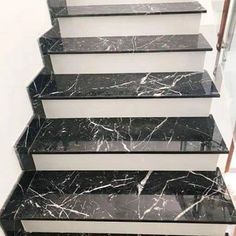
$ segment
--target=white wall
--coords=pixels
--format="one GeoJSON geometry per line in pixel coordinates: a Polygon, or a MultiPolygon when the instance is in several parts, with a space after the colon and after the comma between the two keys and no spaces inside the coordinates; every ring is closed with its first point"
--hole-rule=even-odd
{"type": "MultiPolygon", "coordinates": [[[[21,133],[32,114],[31,104],[30,104],[26,90],[26,87],[43,66],[37,40],[50,26],[50,20],[46,0],[16,0],[6,1],[0,0],[1,9],[0,20],[0,53],[0,105],[1,109],[0,122],[0,195],[0,207],[1,207],[12,189],[21,171],[17,158],[13,149],[15,142],[21,133]]],[[[0,236],[5,235],[0,230],[0,236]]]]}

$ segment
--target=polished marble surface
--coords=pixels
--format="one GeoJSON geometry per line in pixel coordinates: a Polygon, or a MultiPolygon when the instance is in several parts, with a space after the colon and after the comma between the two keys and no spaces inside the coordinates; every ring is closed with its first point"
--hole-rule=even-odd
{"type": "MultiPolygon", "coordinates": [[[[49,49],[60,40],[61,36],[58,22],[56,21],[52,28],[50,29],[44,34],[39,38],[39,44],[42,55],[43,56],[47,55],[49,49]]],[[[46,67],[49,65],[43,65],[46,67]]],[[[51,71],[52,73],[52,70],[51,71]]]]}
{"type": "Polygon", "coordinates": [[[56,19],[57,13],[63,10],[67,5],[66,0],[48,0],[47,2],[49,10],[50,16],[51,16],[52,24],[54,24],[56,19]]]}
{"type": "Polygon", "coordinates": [[[159,73],[147,73],[131,74],[127,73],[121,74],[96,74],[62,75],[53,75],[49,83],[45,87],[40,96],[39,94],[40,99],[80,99],[87,98],[85,99],[114,98],[152,98],[199,97],[219,97],[219,94],[212,80],[207,72],[181,72],[159,73]]]}
{"type": "Polygon", "coordinates": [[[66,219],[75,220],[120,221],[151,222],[169,222],[220,223],[236,223],[235,212],[232,202],[219,172],[202,172],[148,171],[106,171],[80,171],[48,171],[40,172],[23,175],[22,179],[27,178],[28,180],[21,181],[26,186],[18,186],[20,191],[15,196],[17,199],[12,198],[8,205],[13,204],[10,208],[6,207],[2,214],[2,218],[6,218],[13,214],[14,219],[25,219],[36,220],[43,219],[62,220],[66,219]]]}
{"type": "Polygon", "coordinates": [[[147,52],[166,52],[199,51],[211,51],[212,49],[207,41],[202,34],[194,34],[190,35],[161,35],[139,36],[126,36],[104,37],[93,37],[71,38],[58,38],[52,47],[48,47],[48,54],[62,54],[85,53],[124,53],[147,52]]]}
{"type": "Polygon", "coordinates": [[[185,117],[170,118],[166,117],[160,118],[91,118],[69,119],[47,119],[44,123],[38,135],[30,149],[30,153],[35,153],[50,154],[57,153],[61,154],[76,153],[227,153],[227,148],[213,118],[211,117],[185,117]]]}
{"type": "Polygon", "coordinates": [[[50,55],[48,54],[48,50],[59,40],[61,36],[60,32],[59,23],[57,19],[54,19],[52,13],[51,16],[53,27],[44,34],[39,38],[39,45],[43,62],[45,72],[49,74],[53,73],[53,67],[51,61],[50,55]]]}
{"type": "Polygon", "coordinates": [[[143,4],[139,4],[107,5],[73,6],[69,6],[62,9],[61,10],[55,9],[56,17],[60,17],[89,16],[101,16],[124,15],[146,15],[159,14],[157,15],[164,14],[175,14],[198,13],[205,13],[206,9],[202,7],[199,2],[195,1],[196,2],[183,2],[161,3],[143,4]]]}
{"type": "Polygon", "coordinates": [[[52,75],[47,73],[46,68],[43,68],[40,72],[34,79],[27,88],[28,93],[31,101],[31,103],[34,113],[35,114],[41,117],[45,117],[45,113],[43,107],[42,102],[39,98],[41,93],[42,93],[46,86],[52,78],[53,77],[52,75]]]}
{"type": "Polygon", "coordinates": [[[35,139],[35,138],[43,125],[45,118],[40,116],[41,115],[33,115],[30,120],[26,127],[21,134],[15,145],[15,150],[22,170],[34,170],[35,166],[32,158],[29,154],[28,151],[35,139]]]}

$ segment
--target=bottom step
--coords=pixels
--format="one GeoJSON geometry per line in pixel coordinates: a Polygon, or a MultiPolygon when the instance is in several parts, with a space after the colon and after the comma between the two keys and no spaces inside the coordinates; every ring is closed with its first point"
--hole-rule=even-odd
{"type": "Polygon", "coordinates": [[[1,215],[1,222],[6,231],[10,230],[14,231],[14,225],[21,225],[26,232],[55,233],[86,233],[117,234],[129,234],[192,235],[224,235],[228,224],[236,224],[235,209],[219,171],[192,172],[180,171],[75,171],[48,171],[26,172],[23,175],[4,208],[1,215]]]}

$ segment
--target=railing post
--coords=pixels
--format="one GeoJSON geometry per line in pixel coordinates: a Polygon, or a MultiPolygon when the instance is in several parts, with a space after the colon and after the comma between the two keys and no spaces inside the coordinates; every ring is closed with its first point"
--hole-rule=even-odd
{"type": "Polygon", "coordinates": [[[218,39],[216,47],[219,53],[221,50],[222,46],[224,37],[225,29],[227,21],[229,9],[230,4],[230,0],[225,0],[224,3],[224,5],[222,15],[221,21],[220,28],[218,35],[218,39]]]}
{"type": "Polygon", "coordinates": [[[236,136],[236,125],[235,123],[234,132],[233,130],[233,135],[230,148],[226,164],[225,171],[225,172],[229,172],[230,170],[231,164],[233,157],[235,148],[235,144],[234,144],[236,136]]]}
{"type": "Polygon", "coordinates": [[[214,75],[216,75],[216,73],[218,66],[220,58],[220,55],[223,43],[224,35],[227,21],[229,10],[230,4],[230,0],[225,0],[221,19],[220,29],[218,35],[217,46],[216,44],[217,54],[215,64],[214,75]]]}
{"type": "Polygon", "coordinates": [[[230,171],[230,168],[232,160],[235,147],[233,138],[232,140],[228,156],[226,164],[225,171],[226,173],[230,171]]]}

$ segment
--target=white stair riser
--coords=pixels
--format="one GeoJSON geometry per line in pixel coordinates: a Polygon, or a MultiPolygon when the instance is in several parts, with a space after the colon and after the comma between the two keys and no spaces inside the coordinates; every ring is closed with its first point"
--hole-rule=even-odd
{"type": "Polygon", "coordinates": [[[61,37],[85,37],[108,36],[114,36],[145,35],[160,35],[183,34],[198,34],[200,26],[201,14],[178,14],[174,15],[165,15],[123,16],[116,16],[94,17],[75,17],[59,18],[61,37]]]}
{"type": "MultiPolygon", "coordinates": [[[[131,234],[170,235],[194,235],[210,236],[208,235],[220,236],[224,235],[227,227],[227,225],[221,224],[210,224],[178,223],[151,223],[129,222],[107,222],[85,221],[63,221],[57,220],[41,221],[25,220],[21,221],[26,232],[42,232],[73,233],[98,233],[131,234]]],[[[150,197],[150,201],[153,200],[153,196],[145,195],[147,203],[150,197]]],[[[108,198],[108,195],[104,195],[104,197],[108,198]]],[[[101,199],[100,195],[97,197],[101,199]]]]}
{"type": "MultiPolygon", "coordinates": [[[[129,170],[140,170],[147,171],[145,170],[168,171],[214,171],[216,170],[219,154],[33,154],[33,159],[37,170],[83,170],[114,170],[118,171],[129,170]]],[[[181,142],[172,142],[174,143],[171,145],[180,146],[181,142]]]]}
{"type": "Polygon", "coordinates": [[[105,5],[110,4],[108,5],[117,4],[136,4],[151,3],[155,3],[178,2],[190,2],[195,0],[66,0],[67,4],[67,6],[73,6],[90,5],[105,5]]]}
{"type": "Polygon", "coordinates": [[[149,71],[159,72],[192,71],[203,71],[204,65],[205,56],[206,52],[165,52],[161,53],[126,53],[86,54],[53,54],[50,56],[51,58],[53,69],[55,74],[78,74],[82,73],[86,74],[107,73],[145,73],[149,71]]]}
{"type": "Polygon", "coordinates": [[[188,117],[203,116],[209,116],[211,108],[212,98],[180,98],[158,99],[147,99],[83,99],[47,100],[43,100],[43,105],[47,118],[78,118],[95,117],[93,118],[101,117],[99,118],[106,117],[158,117],[162,116],[169,117],[173,117],[184,116],[188,117]]]}

